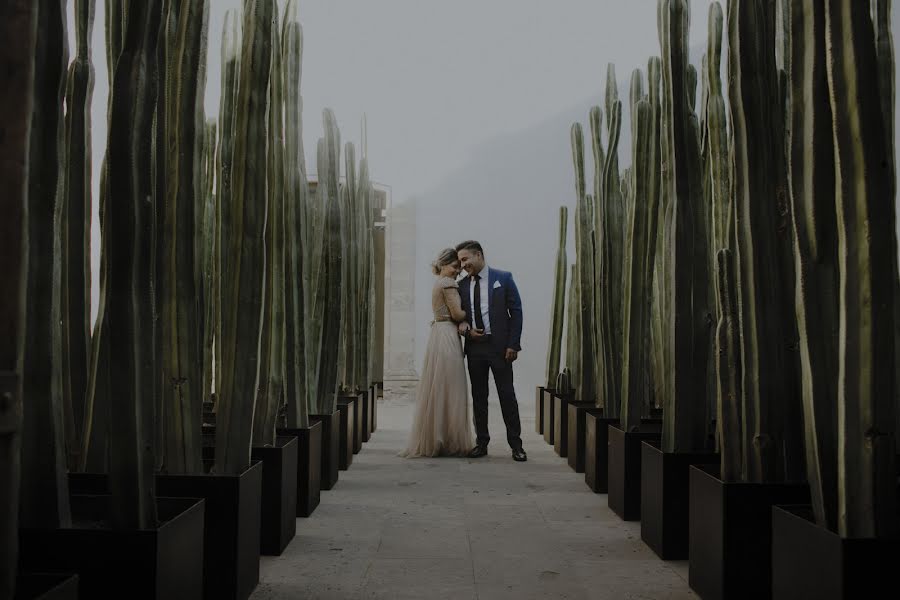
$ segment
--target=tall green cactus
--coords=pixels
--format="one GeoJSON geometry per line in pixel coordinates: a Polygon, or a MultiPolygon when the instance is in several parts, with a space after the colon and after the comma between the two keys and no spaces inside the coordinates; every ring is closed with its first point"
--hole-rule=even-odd
{"type": "Polygon", "coordinates": [[[792,105],[789,146],[790,191],[795,242],[794,254],[797,276],[795,300],[801,354],[802,397],[805,427],[806,469],[816,521],[833,530],[837,529],[837,382],[839,347],[838,322],[839,309],[837,216],[835,210],[835,172],[832,118],[826,67],[825,5],[815,0],[791,3],[790,77],[792,105]]]}
{"type": "Polygon", "coordinates": [[[306,312],[305,296],[306,282],[303,276],[304,270],[311,268],[304,262],[303,227],[307,202],[308,186],[303,154],[302,135],[302,101],[300,90],[303,39],[301,26],[297,19],[295,0],[287,0],[282,35],[282,74],[285,123],[284,172],[285,263],[284,280],[286,294],[285,329],[287,339],[285,361],[285,390],[287,402],[287,423],[289,427],[307,427],[310,409],[307,388],[314,386],[307,380],[306,365],[307,332],[308,324],[304,323],[306,312]]]}
{"type": "Polygon", "coordinates": [[[88,380],[90,337],[90,260],[91,184],[91,129],[90,110],[94,79],[90,42],[94,20],[94,0],[77,0],[75,4],[76,56],[69,66],[66,93],[65,141],[66,149],[66,164],[64,190],[58,212],[62,255],[61,265],[62,373],[63,396],[65,412],[66,445],[70,470],[76,470],[80,462],[88,380]]]}
{"type": "Polygon", "coordinates": [[[214,349],[216,324],[219,307],[217,289],[218,275],[218,225],[215,189],[215,181],[217,166],[216,148],[217,138],[217,122],[211,119],[206,122],[203,148],[201,155],[203,164],[203,209],[197,228],[201,240],[199,264],[201,293],[200,300],[202,326],[201,355],[202,372],[199,388],[202,400],[207,400],[211,395],[215,360],[214,349]]]}
{"type": "Polygon", "coordinates": [[[201,290],[202,211],[205,203],[204,183],[200,177],[202,162],[199,151],[205,139],[204,119],[200,118],[205,84],[205,68],[208,13],[208,0],[168,4],[169,18],[175,18],[178,36],[173,39],[167,36],[168,71],[165,75],[167,90],[165,110],[158,112],[158,119],[164,117],[167,155],[165,159],[165,199],[162,208],[162,230],[157,236],[160,280],[158,284],[160,321],[161,397],[165,419],[165,444],[164,467],[169,473],[190,473],[201,471],[201,424],[202,402],[206,397],[202,388],[203,364],[201,351],[203,335],[198,295],[201,290]]]}
{"type": "MultiPolygon", "coordinates": [[[[565,364],[570,373],[570,380],[575,387],[581,369],[581,326],[580,319],[581,313],[580,286],[578,281],[579,265],[574,262],[570,267],[569,286],[566,316],[566,343],[565,364]]],[[[576,232],[578,227],[577,216],[574,224],[576,232]]]]}
{"type": "Polygon", "coordinates": [[[553,388],[560,371],[564,318],[567,265],[566,247],[567,243],[568,209],[562,205],[559,212],[559,230],[558,245],[555,272],[555,281],[550,336],[548,347],[548,363],[546,375],[547,388],[553,388]]]}
{"type": "Polygon", "coordinates": [[[23,408],[21,359],[25,341],[26,299],[25,295],[28,266],[27,224],[29,139],[34,88],[34,56],[38,7],[32,0],[21,0],[7,3],[0,10],[0,35],[6,42],[0,52],[0,84],[6,91],[0,99],[0,181],[4,194],[0,207],[0,270],[4,275],[6,292],[0,296],[0,395],[4,400],[0,405],[0,597],[13,599],[18,568],[18,524],[21,471],[22,416],[23,408]]]}
{"type": "Polygon", "coordinates": [[[799,457],[793,455],[793,423],[788,424],[797,398],[795,354],[790,349],[796,334],[796,321],[789,293],[794,286],[790,226],[783,221],[790,214],[782,179],[784,169],[783,108],[779,77],[775,67],[775,4],[762,0],[742,0],[729,3],[728,13],[730,102],[733,128],[734,175],[738,305],[740,309],[742,377],[744,456],[743,479],[750,481],[775,481],[801,478],[803,473],[796,472],[799,457]]]}
{"type": "MultiPolygon", "coordinates": [[[[590,196],[586,195],[584,160],[584,140],[582,128],[578,122],[571,126],[571,141],[575,174],[576,207],[575,216],[576,262],[579,267],[576,281],[578,286],[580,339],[580,355],[578,359],[579,368],[575,372],[576,397],[581,401],[596,401],[595,375],[596,339],[594,306],[596,299],[595,272],[595,252],[593,232],[593,204],[590,196]]],[[[600,108],[595,108],[591,113],[592,128],[595,121],[599,122],[600,108]]],[[[599,154],[595,150],[595,157],[599,154]]]]}
{"type": "Polygon", "coordinates": [[[742,442],[742,433],[741,370],[739,329],[734,256],[730,249],[724,248],[717,251],[716,291],[719,308],[716,335],[717,420],[718,441],[721,467],[720,477],[726,481],[740,480],[745,448],[742,442]]]}
{"type": "Polygon", "coordinates": [[[343,325],[341,321],[342,307],[343,266],[344,259],[342,250],[346,247],[346,230],[340,203],[340,135],[334,114],[330,109],[325,109],[323,116],[325,137],[320,143],[318,170],[319,181],[318,186],[322,189],[325,200],[324,239],[321,280],[323,303],[322,333],[319,355],[318,388],[318,409],[320,413],[329,414],[334,412],[338,385],[338,362],[343,325]]]}
{"type": "Polygon", "coordinates": [[[115,399],[110,405],[109,449],[110,490],[113,498],[113,522],[117,528],[142,529],[156,526],[156,508],[153,496],[154,436],[154,403],[150,393],[155,372],[152,338],[152,299],[153,292],[152,253],[153,205],[145,200],[152,195],[152,167],[146,157],[150,155],[156,90],[151,74],[155,71],[161,18],[161,3],[157,0],[130,4],[122,49],[113,77],[108,144],[108,195],[106,223],[109,228],[108,287],[107,319],[110,333],[109,348],[110,397],[115,399]]]}
{"type": "Polygon", "coordinates": [[[66,528],[71,522],[67,483],[63,416],[62,343],[59,266],[61,255],[56,209],[63,192],[63,176],[59,166],[64,165],[63,118],[64,83],[68,56],[66,37],[66,15],[64,1],[41,2],[37,11],[37,40],[34,56],[34,95],[31,115],[28,166],[27,235],[28,267],[26,277],[25,345],[21,360],[23,407],[22,420],[20,527],[66,528]]]}
{"type": "Polygon", "coordinates": [[[265,239],[267,185],[267,103],[274,32],[275,0],[250,0],[244,4],[243,38],[237,95],[234,107],[234,147],[231,166],[232,186],[230,204],[222,203],[223,242],[222,253],[223,266],[222,297],[222,343],[221,378],[217,377],[216,471],[220,473],[237,473],[249,466],[256,392],[260,376],[260,339],[262,328],[262,309],[265,298],[264,287],[265,239]]]}
{"type": "Polygon", "coordinates": [[[650,371],[650,303],[652,280],[652,263],[655,253],[655,239],[658,196],[654,178],[658,177],[658,145],[659,133],[657,117],[650,100],[643,97],[640,70],[636,70],[632,79],[632,154],[631,183],[633,196],[625,238],[623,301],[623,370],[621,396],[621,418],[623,427],[629,431],[639,428],[643,409],[651,400],[650,371]]]}
{"type": "Polygon", "coordinates": [[[276,421],[284,396],[284,357],[286,348],[285,313],[284,242],[284,169],[283,124],[284,110],[280,44],[273,44],[269,93],[268,115],[267,198],[268,205],[265,235],[266,258],[265,263],[265,293],[260,351],[260,371],[256,399],[256,411],[253,423],[253,445],[258,446],[275,445],[276,421]]]}
{"type": "Polygon", "coordinates": [[[890,83],[881,81],[875,32],[866,4],[849,0],[827,0],[825,22],[828,50],[827,72],[833,118],[832,128],[835,152],[835,195],[839,281],[839,343],[837,394],[839,443],[838,450],[838,532],[845,537],[893,536],[897,534],[895,450],[895,359],[896,345],[894,320],[898,272],[895,205],[888,197],[894,190],[896,173],[885,137],[886,120],[879,92],[890,83]]]}

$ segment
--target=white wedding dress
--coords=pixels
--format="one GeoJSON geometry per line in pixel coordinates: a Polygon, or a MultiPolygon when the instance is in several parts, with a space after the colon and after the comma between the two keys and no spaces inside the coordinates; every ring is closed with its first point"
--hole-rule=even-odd
{"type": "Polygon", "coordinates": [[[457,323],[466,319],[461,307],[458,285],[453,279],[439,276],[433,288],[432,297],[434,317],[425,354],[421,376],[417,386],[415,415],[407,449],[400,455],[405,457],[466,456],[473,446],[472,424],[462,343],[457,331],[457,323]]]}

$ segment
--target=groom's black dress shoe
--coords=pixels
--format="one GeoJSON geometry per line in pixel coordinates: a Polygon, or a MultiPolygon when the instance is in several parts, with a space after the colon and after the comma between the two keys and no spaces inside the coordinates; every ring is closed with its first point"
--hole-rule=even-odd
{"type": "Polygon", "coordinates": [[[477,445],[472,449],[468,455],[469,458],[478,458],[486,456],[488,454],[486,446],[477,445]]]}
{"type": "Polygon", "coordinates": [[[520,462],[527,461],[527,456],[525,452],[522,448],[512,450],[512,457],[515,461],[520,462]]]}

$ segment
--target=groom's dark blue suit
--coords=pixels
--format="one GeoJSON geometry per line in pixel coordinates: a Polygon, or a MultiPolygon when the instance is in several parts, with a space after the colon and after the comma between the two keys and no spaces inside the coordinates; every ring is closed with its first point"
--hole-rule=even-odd
{"type": "MultiPolygon", "coordinates": [[[[520,419],[513,381],[513,365],[505,359],[505,350],[510,349],[520,352],[523,321],[522,301],[511,273],[488,267],[487,289],[488,297],[490,335],[477,341],[468,337],[465,348],[472,391],[477,445],[486,447],[490,439],[488,428],[488,372],[493,372],[510,447],[515,450],[522,448],[520,419]]],[[[468,276],[459,283],[462,309],[466,312],[468,324],[474,328],[475,324],[471,292],[474,281],[472,276],[468,276]]]]}

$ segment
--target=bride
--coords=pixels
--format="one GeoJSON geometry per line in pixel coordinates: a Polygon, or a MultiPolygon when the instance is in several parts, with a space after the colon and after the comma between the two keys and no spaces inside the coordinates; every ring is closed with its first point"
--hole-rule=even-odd
{"type": "Polygon", "coordinates": [[[415,416],[407,449],[400,455],[405,457],[466,456],[473,445],[463,350],[457,327],[467,316],[462,309],[456,278],[461,270],[456,250],[449,248],[442,251],[432,267],[437,278],[432,291],[432,304],[434,315],[420,379],[417,387],[415,416]]]}

